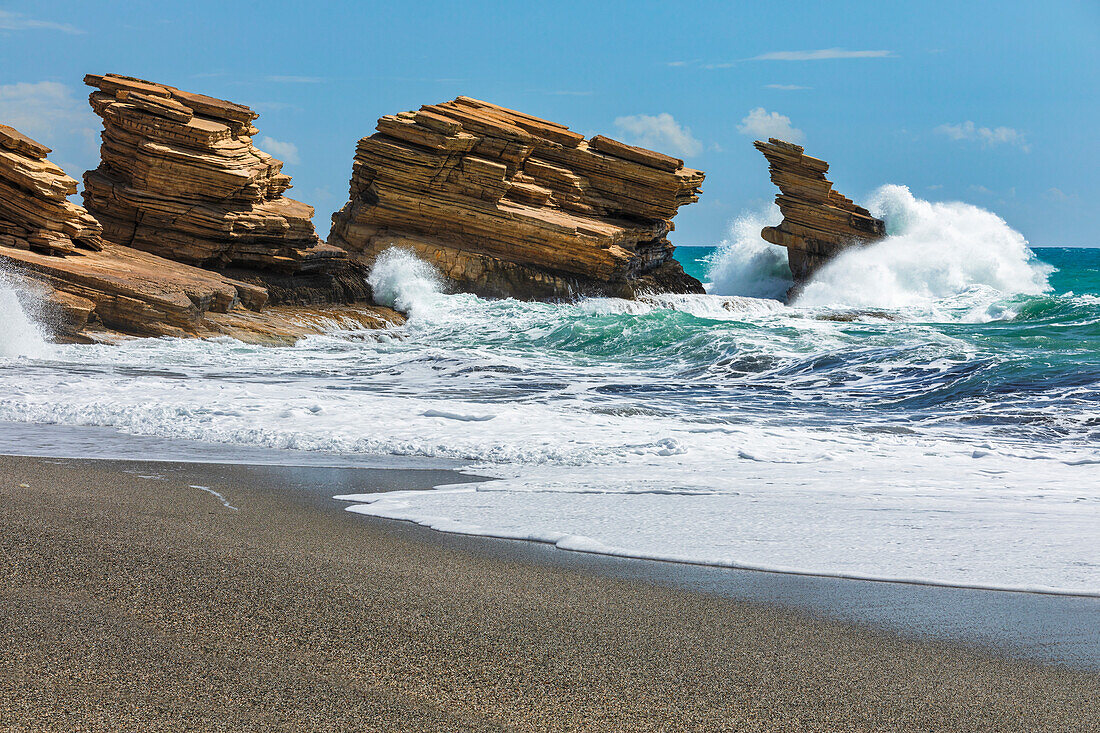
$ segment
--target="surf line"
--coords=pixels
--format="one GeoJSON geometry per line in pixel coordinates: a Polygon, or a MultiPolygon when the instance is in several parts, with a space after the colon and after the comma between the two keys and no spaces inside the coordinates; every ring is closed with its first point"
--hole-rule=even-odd
{"type": "Polygon", "coordinates": [[[190,485],[190,488],[197,489],[213,495],[220,501],[225,508],[235,511],[239,511],[239,508],[231,505],[224,495],[206,486],[194,485],[190,485]]]}

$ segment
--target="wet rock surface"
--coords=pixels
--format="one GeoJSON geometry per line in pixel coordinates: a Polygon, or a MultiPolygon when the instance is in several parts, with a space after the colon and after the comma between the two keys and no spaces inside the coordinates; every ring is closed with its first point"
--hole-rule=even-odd
{"type": "Polygon", "coordinates": [[[786,247],[791,271],[797,285],[807,279],[819,268],[847,247],[873,242],[885,237],[885,222],[872,216],[870,212],[832,189],[832,182],[824,177],[830,165],[824,161],[804,154],[804,147],[771,138],[767,142],[757,141],[753,144],[768,160],[771,180],[781,190],[775,200],[785,218],[777,227],[765,227],[761,233],[762,238],[770,243],[786,247]]]}

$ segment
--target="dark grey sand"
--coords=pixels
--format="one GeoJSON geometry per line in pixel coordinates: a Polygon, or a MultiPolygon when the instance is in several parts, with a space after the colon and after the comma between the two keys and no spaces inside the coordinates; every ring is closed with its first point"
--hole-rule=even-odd
{"type": "MultiPolygon", "coordinates": [[[[332,511],[327,500],[307,492],[280,490],[292,470],[218,467],[216,486],[200,466],[0,457],[0,727],[6,730],[809,730],[1100,730],[1100,674],[1001,658],[957,645],[912,640],[864,626],[828,621],[801,612],[463,550],[400,530],[401,526],[332,511]],[[191,484],[219,491],[236,510],[191,484]]],[[[412,488],[456,479],[439,471],[374,471],[371,480],[381,488],[412,488]]]]}

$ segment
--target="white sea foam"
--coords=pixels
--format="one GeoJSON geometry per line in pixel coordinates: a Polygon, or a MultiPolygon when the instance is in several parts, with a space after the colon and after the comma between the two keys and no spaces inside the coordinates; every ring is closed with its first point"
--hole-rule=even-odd
{"type": "Polygon", "coordinates": [[[404,312],[410,312],[430,307],[438,300],[438,296],[442,289],[442,278],[432,266],[419,259],[410,251],[399,248],[390,248],[381,253],[373,265],[368,278],[376,302],[404,312]]]}
{"type": "Polygon", "coordinates": [[[888,238],[871,246],[850,249],[818,271],[797,297],[797,306],[825,306],[917,309],[923,314],[962,309],[960,318],[972,322],[1012,316],[1012,312],[994,302],[1011,295],[1033,295],[1048,292],[1050,267],[1036,260],[1025,238],[995,214],[968,204],[956,202],[934,203],[915,198],[905,186],[885,185],[874,194],[869,209],[887,222],[888,238]]]}
{"type": "Polygon", "coordinates": [[[32,285],[0,270],[0,312],[3,316],[0,320],[0,357],[15,357],[48,358],[52,351],[51,346],[46,341],[42,329],[29,313],[29,306],[34,302],[34,294],[31,289],[32,285]]]}
{"type": "MultiPolygon", "coordinates": [[[[220,340],[146,339],[110,346],[58,346],[55,368],[0,362],[0,420],[115,427],[127,433],[297,450],[450,458],[501,480],[473,487],[364,497],[355,511],[411,520],[445,530],[535,539],[567,549],[720,564],[973,585],[1100,593],[1099,493],[1093,480],[1100,451],[1086,441],[1036,441],[986,426],[987,412],[1011,399],[952,406],[960,415],[973,408],[973,422],[892,406],[950,382],[953,373],[983,361],[978,344],[916,321],[871,318],[852,325],[819,319],[815,311],[742,296],[659,296],[638,303],[605,298],[572,304],[527,303],[443,294],[434,270],[397,250],[381,256],[369,279],[378,296],[411,313],[409,321],[385,339],[337,333],[306,339],[293,348],[271,349],[220,340]]],[[[1081,435],[1093,405],[1080,414],[1053,407],[1043,419],[1081,435]]],[[[1034,398],[1024,406],[1033,413],[1047,409],[1034,398]]]]}
{"type": "Polygon", "coordinates": [[[731,224],[729,236],[710,257],[707,278],[710,283],[709,292],[715,295],[738,296],[747,296],[755,298],[783,299],[793,283],[787,260],[786,249],[766,242],[760,235],[762,228],[779,224],[782,218],[777,205],[771,204],[765,211],[744,213],[731,224]]]}

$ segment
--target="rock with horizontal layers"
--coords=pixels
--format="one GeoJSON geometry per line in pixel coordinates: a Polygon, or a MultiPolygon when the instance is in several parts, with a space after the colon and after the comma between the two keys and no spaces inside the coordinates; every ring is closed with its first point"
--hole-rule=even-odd
{"type": "Polygon", "coordinates": [[[0,246],[50,255],[61,256],[102,249],[102,226],[83,208],[67,199],[77,192],[77,182],[47,159],[50,149],[9,126],[0,124],[0,246]]]}
{"type": "MultiPolygon", "coordinates": [[[[133,248],[103,241],[99,221],[66,197],[76,193],[77,182],[45,158],[51,150],[13,129],[0,124],[0,272],[34,302],[33,313],[62,340],[114,339],[122,335],[155,336],[208,336],[224,334],[259,343],[283,343],[336,327],[372,328],[400,322],[403,318],[387,308],[328,305],[332,282],[341,282],[339,274],[329,274],[327,283],[319,281],[320,273],[257,276],[256,271],[242,270],[240,279],[188,265],[133,248]],[[266,307],[273,291],[282,302],[299,305],[266,307]]],[[[348,291],[366,288],[357,272],[347,274],[348,291]]]]}
{"type": "Polygon", "coordinates": [[[143,336],[204,337],[226,334],[253,343],[290,343],[303,336],[343,328],[378,328],[403,322],[403,317],[389,309],[364,305],[267,306],[267,288],[128,247],[105,243],[102,249],[79,257],[61,257],[0,245],[0,269],[16,275],[37,304],[36,313],[60,340],[112,340],[124,335],[143,336]]]}
{"type": "Polygon", "coordinates": [[[829,166],[825,161],[805,155],[803,147],[770,137],[768,142],[757,141],[753,144],[768,160],[771,180],[781,190],[775,200],[784,218],[777,227],[765,227],[760,234],[764,240],[787,248],[789,265],[796,284],[805,281],[819,268],[847,247],[869,243],[882,239],[886,234],[884,221],[871,216],[870,212],[832,189],[832,182],[824,178],[829,166]]]}
{"type": "Polygon", "coordinates": [[[405,247],[431,263],[460,288],[483,296],[552,299],[594,294],[631,298],[643,291],[701,293],[703,287],[672,258],[674,246],[667,240],[678,207],[697,201],[705,174],[685,167],[679,159],[596,135],[590,140],[562,125],[467,97],[379,119],[376,133],[358,141],[348,203],[334,215],[330,241],[367,266],[388,247],[405,247]]]}
{"type": "Polygon", "coordinates": [[[346,252],[322,242],[313,228],[313,207],[283,195],[292,179],[281,172],[284,163],[252,145],[257,114],[245,106],[130,77],[109,74],[85,76],[84,83],[98,89],[89,96],[93,110],[104,120],[100,167],[85,174],[84,204],[102,224],[106,240],[195,266],[214,269],[239,268],[285,274],[324,273],[346,267],[346,252]]]}

